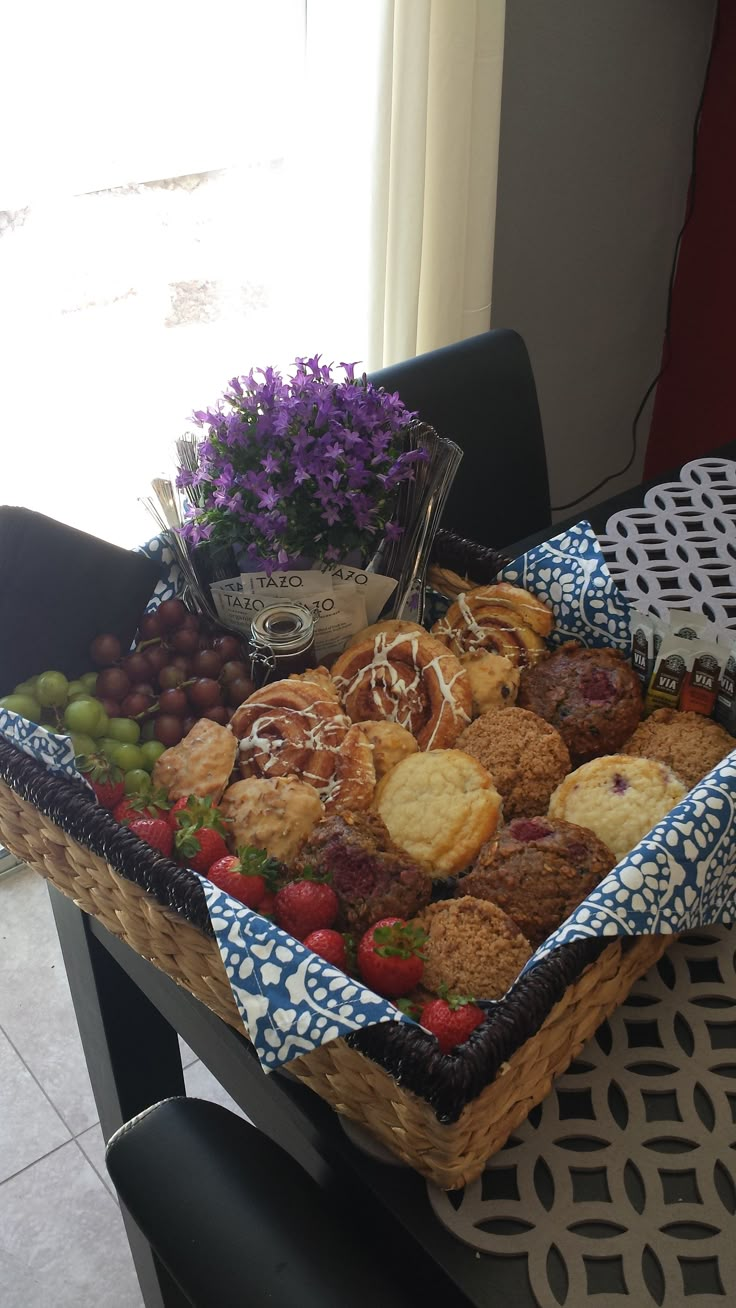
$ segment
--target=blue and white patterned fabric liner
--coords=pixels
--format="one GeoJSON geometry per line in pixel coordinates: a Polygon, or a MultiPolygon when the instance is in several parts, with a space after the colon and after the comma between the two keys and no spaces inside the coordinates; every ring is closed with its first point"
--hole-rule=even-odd
{"type": "Polygon", "coordinates": [[[237,1006],[264,1071],[268,1072],[317,1047],[356,1030],[384,1022],[412,1022],[392,1004],[307,949],[273,923],[235,900],[200,876],[213,928],[237,1006]]]}
{"type": "Polygon", "coordinates": [[[88,782],[76,769],[73,745],[69,736],[55,734],[15,713],[4,708],[0,708],[0,735],[23,752],[43,765],[48,771],[72,780],[82,782],[91,789],[88,782]]]}
{"type": "Polygon", "coordinates": [[[160,566],[162,570],[161,578],[157,584],[147,607],[147,612],[153,609],[166,600],[178,596],[184,591],[184,582],[182,574],[173,551],[161,536],[156,536],[135,550],[144,555],[160,566]]]}

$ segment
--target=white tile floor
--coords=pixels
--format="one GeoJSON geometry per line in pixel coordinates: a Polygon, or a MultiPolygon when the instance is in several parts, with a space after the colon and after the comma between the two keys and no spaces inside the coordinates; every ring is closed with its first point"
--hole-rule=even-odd
{"type": "MultiPolygon", "coordinates": [[[[97,1117],[45,884],[39,876],[23,867],[0,877],[0,1304],[5,1308],[129,1308],[141,1308],[142,1302],[120,1214],[104,1164],[104,1141],[97,1117]]],[[[240,1110],[185,1045],[182,1049],[187,1092],[240,1110]]]]}

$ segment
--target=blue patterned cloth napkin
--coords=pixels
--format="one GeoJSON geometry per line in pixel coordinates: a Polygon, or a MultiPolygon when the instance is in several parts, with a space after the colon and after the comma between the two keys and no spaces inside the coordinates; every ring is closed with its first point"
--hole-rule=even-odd
{"type": "Polygon", "coordinates": [[[66,778],[84,783],[91,790],[87,781],[76,769],[73,744],[69,736],[55,734],[9,710],[0,707],[0,735],[23,752],[40,763],[49,771],[66,778]]]}

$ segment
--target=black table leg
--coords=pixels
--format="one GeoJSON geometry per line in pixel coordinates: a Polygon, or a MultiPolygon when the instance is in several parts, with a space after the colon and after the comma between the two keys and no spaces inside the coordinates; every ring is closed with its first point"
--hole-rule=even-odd
{"type": "MultiPolygon", "coordinates": [[[[73,902],[49,885],[49,892],[91,1083],[105,1140],[126,1121],[159,1100],[186,1093],[176,1032],[89,931],[89,919],[73,902]]],[[[122,1205],[121,1209],[146,1308],[184,1308],[188,1303],[122,1205]]]]}

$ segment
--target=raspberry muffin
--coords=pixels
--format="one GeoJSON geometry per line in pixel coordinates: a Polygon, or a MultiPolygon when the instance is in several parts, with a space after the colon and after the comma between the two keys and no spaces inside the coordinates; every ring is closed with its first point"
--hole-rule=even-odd
{"type": "Polygon", "coordinates": [[[631,735],[641,718],[643,709],[641,686],[638,678],[622,653],[611,649],[587,649],[575,642],[568,642],[545,660],[523,671],[517,702],[519,706],[531,710],[553,725],[563,737],[574,765],[602,755],[617,752],[631,735]]]}
{"type": "Polygon", "coordinates": [[[535,713],[516,707],[487,711],[467,727],[458,740],[458,748],[478,760],[490,774],[502,799],[505,822],[517,817],[530,817],[546,810],[552,792],[570,770],[571,763],[567,748],[559,732],[535,713]]]}
{"type": "Polygon", "coordinates": [[[636,730],[623,749],[626,754],[658,760],[668,765],[690,790],[700,781],[724,758],[736,747],[736,740],[718,723],[698,713],[661,708],[652,713],[636,730]]]}
{"type": "Polygon", "coordinates": [[[482,849],[471,872],[460,881],[456,893],[491,901],[512,917],[533,947],[537,947],[561,924],[615,864],[616,860],[610,849],[591,831],[566,821],[537,817],[530,819],[515,819],[482,849]]]}
{"type": "Polygon", "coordinates": [[[450,992],[481,999],[500,998],[516,979],[531,955],[531,947],[515,922],[496,905],[469,896],[433,903],[414,919],[414,924],[427,931],[427,939],[422,951],[425,957],[422,987],[435,995],[445,985],[450,992]]]}
{"type": "Polygon", "coordinates": [[[608,846],[619,861],[687,794],[687,788],[671,769],[664,764],[653,760],[619,754],[589,761],[565,778],[552,796],[549,807],[549,818],[562,819],[590,829],[608,846]]]}

